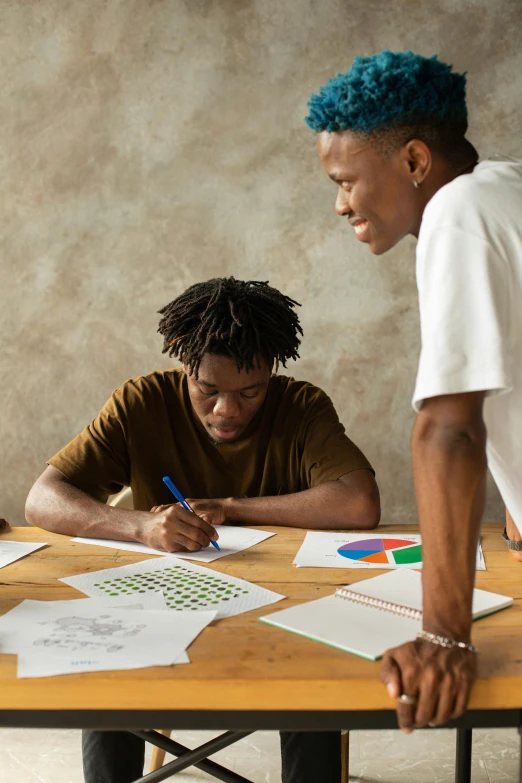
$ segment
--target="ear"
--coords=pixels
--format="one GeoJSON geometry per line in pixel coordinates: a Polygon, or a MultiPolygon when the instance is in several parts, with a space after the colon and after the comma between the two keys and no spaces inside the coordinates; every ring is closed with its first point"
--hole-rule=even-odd
{"type": "Polygon", "coordinates": [[[418,139],[413,139],[406,144],[404,150],[405,158],[413,183],[417,183],[417,187],[421,185],[428,175],[431,170],[433,162],[432,154],[428,146],[422,141],[418,139]]]}

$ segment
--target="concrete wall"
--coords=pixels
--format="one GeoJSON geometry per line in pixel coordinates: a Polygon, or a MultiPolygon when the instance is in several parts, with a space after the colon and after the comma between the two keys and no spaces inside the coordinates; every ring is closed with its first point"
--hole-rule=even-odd
{"type": "MultiPolygon", "coordinates": [[[[0,144],[1,198],[0,421],[1,516],[21,524],[26,493],[48,458],[84,426],[123,379],[167,365],[156,330],[158,308],[196,281],[220,274],[266,280],[303,303],[302,318],[305,334],[301,360],[290,372],[319,384],[332,395],[348,431],[374,462],[381,487],[385,521],[413,521],[415,517],[409,462],[410,405],[419,348],[413,241],[405,241],[386,256],[374,258],[333,212],[334,190],[316,159],[314,136],[302,122],[309,94],[337,72],[349,68],[354,55],[407,47],[429,56],[435,52],[469,74],[470,137],[484,156],[500,151],[520,155],[521,14],[519,0],[285,0],[113,0],[17,2],[0,3],[0,144]]],[[[500,519],[501,504],[493,491],[487,517],[500,519]]]]}

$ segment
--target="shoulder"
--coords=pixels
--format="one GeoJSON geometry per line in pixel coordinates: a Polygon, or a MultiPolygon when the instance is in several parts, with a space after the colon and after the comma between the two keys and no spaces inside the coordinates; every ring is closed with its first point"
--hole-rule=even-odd
{"type": "Polygon", "coordinates": [[[419,239],[437,228],[452,228],[479,236],[490,237],[492,224],[509,221],[514,204],[517,204],[517,215],[522,201],[522,164],[515,162],[484,161],[478,164],[472,173],[460,176],[439,189],[431,199],[424,210],[419,239]]]}
{"type": "Polygon", "coordinates": [[[328,395],[320,388],[308,382],[297,380],[292,377],[280,375],[273,375],[270,380],[270,384],[269,388],[270,396],[277,400],[280,405],[302,412],[303,415],[310,415],[317,410],[326,407],[333,407],[332,403],[328,395]]]}
{"type": "Polygon", "coordinates": [[[171,400],[182,395],[184,374],[183,370],[177,369],[160,370],[126,380],[120,387],[113,392],[112,399],[118,404],[126,408],[131,408],[160,401],[171,400]]]}

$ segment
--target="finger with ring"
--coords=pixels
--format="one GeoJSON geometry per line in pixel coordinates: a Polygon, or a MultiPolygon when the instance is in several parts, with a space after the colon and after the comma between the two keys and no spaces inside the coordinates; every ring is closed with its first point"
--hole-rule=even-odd
{"type": "Polygon", "coordinates": [[[407,694],[403,694],[399,697],[398,701],[402,704],[411,705],[415,705],[417,702],[417,697],[408,695],[407,694]]]}

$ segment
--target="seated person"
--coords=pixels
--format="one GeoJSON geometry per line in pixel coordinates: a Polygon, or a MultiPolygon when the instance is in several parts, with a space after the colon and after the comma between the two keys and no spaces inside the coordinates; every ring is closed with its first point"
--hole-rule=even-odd
{"type": "MultiPolygon", "coordinates": [[[[289,359],[297,359],[301,330],[294,301],[265,283],[219,278],[194,285],[161,310],[159,330],[164,339],[163,352],[180,359],[184,368],[159,371],[125,382],[111,397],[97,417],[75,439],[54,456],[29,493],[25,510],[28,522],[57,533],[141,542],[165,551],[196,551],[219,539],[219,524],[283,525],[314,529],[374,529],[380,518],[379,494],[370,463],[347,436],[327,395],[313,385],[271,372],[289,359]],[[132,487],[134,510],[110,507],[106,499],[127,485],[132,487]],[[169,474],[196,512],[191,513],[172,500],[161,478],[169,474]]],[[[340,783],[340,732],[292,733],[281,734],[284,783],[340,783]]],[[[126,783],[142,776],[144,741],[129,733],[85,731],[83,740],[86,783],[126,783]]]]}

